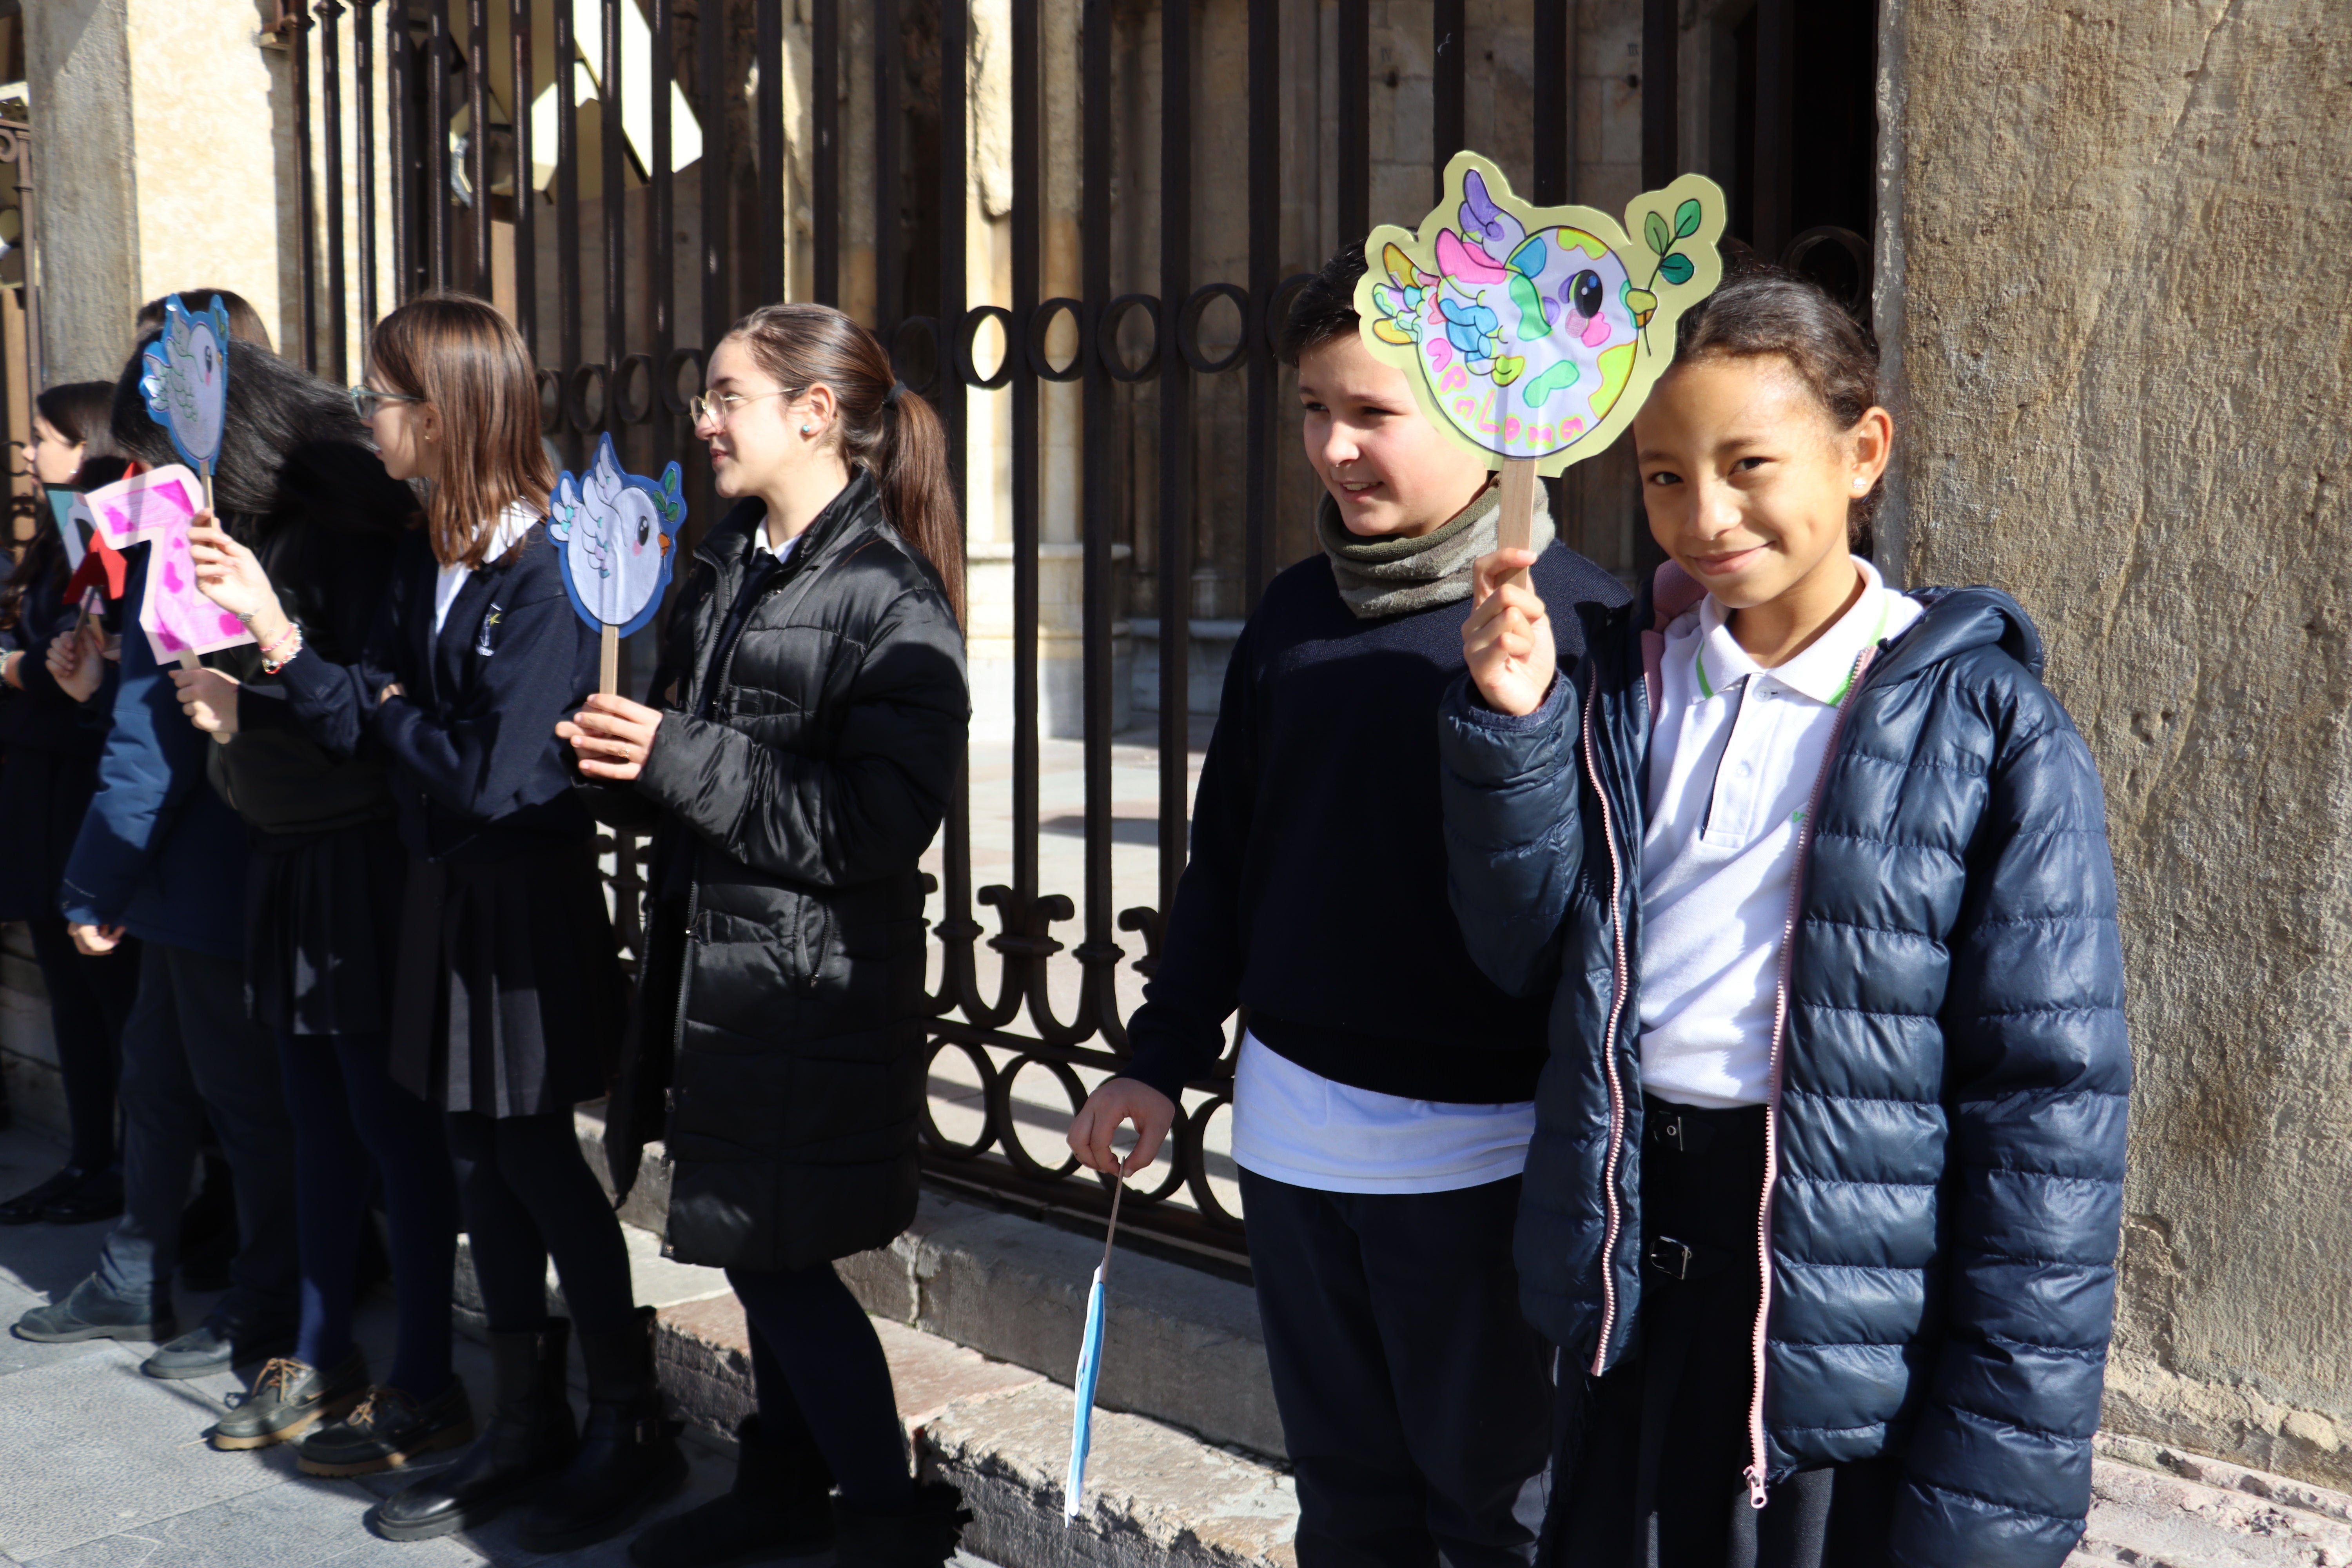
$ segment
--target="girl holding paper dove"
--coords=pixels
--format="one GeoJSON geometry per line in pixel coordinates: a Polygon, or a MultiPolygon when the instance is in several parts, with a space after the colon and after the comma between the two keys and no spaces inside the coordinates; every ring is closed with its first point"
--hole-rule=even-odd
{"type": "Polygon", "coordinates": [[[1632,426],[1651,529],[1669,560],[1634,607],[1585,617],[1585,658],[1562,668],[1546,604],[1508,579],[1528,558],[1507,550],[1486,556],[1440,740],[1454,903],[1475,957],[1507,989],[1551,997],[1551,1055],[1540,1083],[1517,1241],[1528,1314],[1567,1359],[1548,1550],[1551,1561],[1693,1567],[1991,1563],[2058,1568],[2083,1532],[2115,1290],[2129,1068],[2113,871],[2092,754],[2041,676],[2042,647],[2022,608],[1990,587],[1896,590],[1860,554],[1894,439],[1868,336],[1811,283],[1762,267],[1736,274],[1679,321],[1676,357],[1632,426]]]}
{"type": "MultiPolygon", "coordinates": [[[[171,671],[182,707],[198,728],[230,742],[205,751],[214,783],[254,830],[246,881],[246,990],[255,1022],[272,1036],[292,1122],[301,1314],[292,1353],[269,1360],[246,1399],[213,1429],[215,1447],[243,1450],[300,1439],[299,1468],[339,1477],[383,1470],[469,1440],[475,1426],[466,1390],[452,1372],[449,1311],[457,1205],[439,1115],[390,1072],[392,969],[406,865],[394,826],[394,802],[382,759],[320,743],[293,710],[282,665],[301,640],[326,658],[354,658],[375,617],[415,500],[374,458],[347,393],[242,342],[232,342],[215,502],[222,520],[198,513],[191,542],[200,590],[227,551],[266,574],[288,627],[256,631],[254,643],[216,651],[205,669],[171,671]],[[375,1384],[352,1332],[359,1246],[372,1188],[380,1184],[388,1220],[400,1329],[389,1375],[375,1384]]],[[[159,465],[172,457],[163,431],[154,426],[142,457],[159,465]]],[[[249,611],[248,600],[223,588],[224,607],[249,611]]]]}
{"type": "MultiPolygon", "coordinates": [[[[67,1163],[58,1173],[0,1205],[0,1225],[89,1222],[121,1212],[122,1186],[116,1134],[116,1089],[121,1032],[136,986],[137,951],[90,955],[79,952],[58,909],[65,861],[94,791],[106,726],[103,702],[90,701],[110,667],[97,655],[103,635],[95,626],[78,637],[82,608],[64,595],[72,568],[58,516],[46,504],[37,509],[36,532],[0,593],[0,819],[9,845],[0,860],[0,919],[26,921],[48,997],[71,1134],[67,1163]],[[68,677],[60,682],[49,656],[54,646],[68,677]]],[[[108,435],[113,384],[97,381],[49,388],[37,396],[28,467],[52,499],[113,479],[123,468],[108,435]]]]}
{"type": "Polygon", "coordinates": [[[553,476],[543,451],[534,367],[516,330],[486,301],[447,294],[412,300],[379,321],[368,339],[368,382],[355,391],[387,475],[428,485],[424,523],[400,541],[373,627],[353,657],[311,644],[248,552],[212,536],[196,557],[199,581],[220,605],[243,616],[279,669],[292,713],[330,752],[385,757],[407,866],[389,1022],[391,1071],[397,1081],[443,1110],[488,1325],[498,1403],[485,1431],[458,1463],[385,1500],[370,1517],[379,1534],[414,1541],[473,1527],[536,1493],[520,1534],[530,1551],[568,1551],[613,1535],[684,1479],[685,1468],[655,1383],[650,1310],[636,1309],[619,1222],[579,1151],[572,1108],[602,1093],[625,995],[593,850],[593,822],[578,800],[554,726],[597,682],[598,639],[572,611],[544,520],[553,476]],[[586,1367],[591,1414],[578,1433],[565,1391],[566,1342],[575,1329],[586,1367]],[[544,1274],[551,1253],[572,1319],[548,1317],[544,1274]]]}
{"type": "Polygon", "coordinates": [[[599,695],[562,729],[586,776],[607,785],[600,813],[655,834],[646,957],[632,1046],[606,1135],[617,1188],[626,1191],[667,1098],[668,1251],[682,1261],[725,1267],[750,1323],[759,1412],[741,1424],[740,1469],[731,1493],[646,1531],[630,1548],[641,1568],[692,1568],[836,1549],[843,1568],[922,1568],[953,1553],[962,1516],[953,1487],[911,1481],[888,1368],[869,1320],[835,1272],[834,1259],[888,1244],[915,1216],[925,1014],[921,854],[940,825],[965,746],[969,710],[961,630],[962,538],[936,414],[894,380],[887,356],[868,331],[828,306],[763,307],[738,323],[711,353],[695,428],[709,444],[717,493],[740,502],[700,543],[669,619],[655,706],[599,695]]]}

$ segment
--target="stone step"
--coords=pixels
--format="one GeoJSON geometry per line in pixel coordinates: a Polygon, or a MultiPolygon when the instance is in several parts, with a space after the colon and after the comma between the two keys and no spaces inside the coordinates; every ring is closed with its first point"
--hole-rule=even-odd
{"type": "MultiPolygon", "coordinates": [[[[1099,1407],[1095,1418],[1086,1492],[1077,1520],[1065,1522],[1063,1499],[1074,1410],[1072,1390],[1045,1374],[878,1314],[874,1321],[890,1366],[900,1415],[919,1470],[961,1487],[974,1517],[963,1542],[969,1553],[1009,1568],[1297,1568],[1290,1543],[1297,1512],[1291,1481],[1272,1461],[1144,1416],[1099,1407]]],[[[663,1258],[658,1237],[625,1226],[637,1300],[656,1309],[656,1363],[672,1412],[714,1440],[725,1441],[755,1404],[744,1311],[719,1271],[663,1258]]],[[[461,1243],[456,1302],[460,1331],[478,1339],[485,1329],[469,1250],[461,1243]]],[[[1106,1375],[1124,1345],[1113,1316],[1106,1375]]],[[[560,1283],[550,1270],[550,1309],[563,1310],[560,1283]]],[[[1063,1359],[1074,1363],[1079,1329],[1072,1321],[1063,1359]]]]}

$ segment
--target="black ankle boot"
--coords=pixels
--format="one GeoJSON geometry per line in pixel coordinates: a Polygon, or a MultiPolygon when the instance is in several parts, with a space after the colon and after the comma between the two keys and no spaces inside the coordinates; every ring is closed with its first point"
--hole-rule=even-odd
{"type": "Polygon", "coordinates": [[[577,1448],[577,1434],[564,1384],[569,1322],[554,1318],[540,1331],[489,1333],[497,1401],[490,1419],[467,1452],[446,1471],[422,1479],[375,1507],[371,1521],[377,1533],[394,1542],[428,1539],[483,1524],[561,1470],[577,1448]]]}
{"type": "Polygon", "coordinates": [[[629,1559],[640,1568],[728,1568],[817,1553],[832,1542],[835,1532],[830,1475],[821,1456],[805,1436],[778,1443],[766,1437],[757,1415],[747,1417],[738,1427],[740,1449],[737,1474],[730,1492],[646,1530],[629,1546],[629,1559]]]}
{"type": "Polygon", "coordinates": [[[572,1551],[610,1538],[685,1483],[688,1466],[665,1417],[655,1367],[654,1308],[639,1308],[632,1326],[615,1333],[579,1335],[589,1388],[590,1411],[578,1451],[559,1479],[535,1502],[520,1522],[516,1539],[528,1551],[543,1553],[572,1551]]]}
{"type": "Polygon", "coordinates": [[[955,1554],[962,1528],[971,1518],[957,1488],[941,1481],[917,1484],[908,1506],[901,1510],[874,1511],[836,1500],[835,1568],[938,1568],[955,1554]]]}

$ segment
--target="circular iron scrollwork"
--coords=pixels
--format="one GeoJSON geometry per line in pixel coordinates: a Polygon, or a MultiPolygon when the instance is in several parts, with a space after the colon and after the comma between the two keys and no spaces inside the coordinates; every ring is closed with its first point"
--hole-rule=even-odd
{"type": "Polygon", "coordinates": [[[1213,1094],[1182,1121],[1183,1157],[1190,1190],[1201,1213],[1213,1223],[1238,1231],[1244,1226],[1241,1218],[1227,1212],[1215,1196],[1209,1181],[1203,1143],[1208,1123],[1219,1109],[1232,1105],[1232,1090],[1224,1089],[1213,1094]]]}
{"type": "Polygon", "coordinates": [[[911,316],[900,321],[890,335],[889,356],[894,376],[909,390],[927,397],[931,395],[940,378],[940,335],[937,320],[929,316],[911,316]],[[919,329],[929,339],[933,352],[931,374],[919,382],[909,379],[905,371],[906,336],[910,329],[919,329]]]}
{"type": "Polygon", "coordinates": [[[674,416],[685,416],[690,413],[690,395],[681,395],[677,390],[678,374],[689,363],[694,366],[698,386],[701,384],[707,365],[705,352],[699,347],[677,348],[669,354],[659,385],[661,403],[665,411],[674,416]]]}
{"type": "Polygon", "coordinates": [[[982,1083],[983,1125],[977,1141],[966,1145],[946,1138],[938,1129],[928,1091],[924,1099],[919,1129],[927,1145],[944,1157],[959,1160],[977,1159],[996,1141],[998,1125],[993,1107],[994,1068],[984,1048],[968,1042],[936,1036],[925,1057],[926,1079],[941,1050],[951,1047],[962,1052],[977,1069],[982,1083]]]}
{"type": "Polygon", "coordinates": [[[653,360],[649,354],[639,353],[625,357],[613,379],[608,394],[609,413],[616,416],[618,425],[635,425],[649,423],[653,417],[658,398],[654,378],[653,360]],[[634,375],[642,386],[642,400],[633,400],[629,395],[634,375]]]}
{"type": "Polygon", "coordinates": [[[1096,332],[1097,354],[1107,372],[1115,379],[1129,384],[1143,382],[1156,375],[1160,367],[1161,329],[1160,301],[1155,296],[1138,293],[1116,297],[1102,311],[1096,332]],[[1140,368],[1129,369],[1118,343],[1118,330],[1129,312],[1139,308],[1149,312],[1153,325],[1152,350],[1140,368]]]}
{"type": "Polygon", "coordinates": [[[1087,349],[1082,301],[1064,296],[1044,301],[1031,311],[1025,347],[1032,374],[1042,380],[1066,384],[1081,379],[1087,349]],[[1066,365],[1057,368],[1050,363],[1045,342],[1055,317],[1066,313],[1079,337],[1079,346],[1066,365]]]}
{"type": "Polygon", "coordinates": [[[571,427],[583,434],[599,429],[611,400],[610,373],[605,363],[589,363],[575,367],[570,374],[566,386],[565,411],[571,427]],[[599,406],[593,417],[588,411],[586,399],[588,384],[592,376],[597,384],[599,406]]]}
{"type": "Polygon", "coordinates": [[[968,310],[957,340],[957,371],[963,384],[982,390],[996,390],[1009,384],[1013,372],[1016,350],[1013,317],[1010,310],[999,306],[984,305],[968,310]],[[1004,349],[996,370],[984,379],[978,374],[973,352],[979,330],[990,319],[998,321],[1004,336],[1004,349]]]}
{"type": "Polygon", "coordinates": [[[1057,1167],[1046,1166],[1029,1154],[1014,1129],[1013,1089],[1022,1071],[1033,1064],[1044,1068],[1061,1083],[1069,1100],[1073,1116],[1084,1106],[1087,1092],[1071,1065],[1034,1051],[1015,1058],[992,1081],[988,1100],[992,1121],[1001,1152],[1022,1175],[1039,1182],[1056,1182],[1080,1169],[1075,1152],[1057,1167]]]}
{"type": "Polygon", "coordinates": [[[1178,315],[1175,336],[1178,350],[1193,372],[1202,374],[1218,374],[1237,365],[1247,354],[1251,302],[1247,292],[1235,283],[1221,282],[1203,286],[1189,296],[1178,315]],[[1220,298],[1233,301],[1242,324],[1234,347],[1222,357],[1213,361],[1203,356],[1198,345],[1199,326],[1207,308],[1220,298]]]}
{"type": "Polygon", "coordinates": [[[1277,285],[1267,301],[1262,327],[1268,353],[1279,358],[1281,335],[1290,308],[1297,293],[1315,279],[1313,274],[1300,273],[1286,278],[1277,285]]]}

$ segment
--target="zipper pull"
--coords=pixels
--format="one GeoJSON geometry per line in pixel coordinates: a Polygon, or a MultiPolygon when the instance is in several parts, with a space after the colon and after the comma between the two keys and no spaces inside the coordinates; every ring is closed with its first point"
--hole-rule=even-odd
{"type": "Polygon", "coordinates": [[[1748,1499],[1751,1509],[1761,1511],[1766,1506],[1768,1499],[1762,1468],[1755,1464],[1745,1468],[1743,1473],[1748,1490],[1748,1499]]]}

